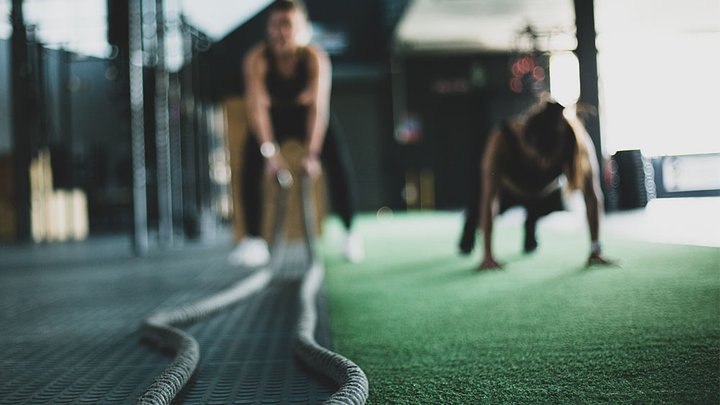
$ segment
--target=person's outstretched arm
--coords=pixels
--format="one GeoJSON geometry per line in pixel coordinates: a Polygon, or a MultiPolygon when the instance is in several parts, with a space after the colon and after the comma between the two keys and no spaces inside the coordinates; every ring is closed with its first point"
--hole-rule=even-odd
{"type": "Polygon", "coordinates": [[[312,176],[320,171],[319,158],[322,151],[325,135],[328,127],[330,103],[331,81],[331,65],[327,54],[321,49],[311,46],[308,49],[308,64],[309,78],[308,89],[301,94],[299,102],[308,105],[307,134],[308,138],[307,142],[308,154],[304,163],[306,169],[312,176]]]}
{"type": "Polygon", "coordinates": [[[278,152],[269,111],[271,104],[271,100],[265,84],[265,79],[268,67],[267,62],[263,56],[264,49],[263,45],[258,45],[246,55],[243,65],[246,96],[250,128],[257,138],[258,143],[261,147],[261,151],[266,160],[266,168],[273,173],[286,166],[278,152]]]}
{"type": "Polygon", "coordinates": [[[599,238],[600,217],[603,211],[603,196],[599,180],[599,169],[594,146],[590,137],[586,135],[585,137],[583,158],[588,160],[589,168],[585,174],[582,189],[586,210],[586,214],[591,245],[591,251],[588,260],[588,264],[615,264],[602,256],[601,248],[599,238]]]}
{"type": "Polygon", "coordinates": [[[486,147],[481,164],[481,188],[482,192],[480,201],[479,214],[483,236],[483,252],[484,256],[480,265],[480,269],[490,269],[503,267],[493,256],[492,241],[495,201],[498,195],[499,185],[498,159],[501,150],[500,145],[500,132],[496,130],[491,133],[486,147]]]}

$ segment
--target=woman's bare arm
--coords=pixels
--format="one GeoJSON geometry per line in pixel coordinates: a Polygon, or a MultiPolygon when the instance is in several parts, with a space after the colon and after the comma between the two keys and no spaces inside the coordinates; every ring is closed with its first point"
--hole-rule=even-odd
{"type": "Polygon", "coordinates": [[[271,103],[269,94],[265,86],[265,79],[267,72],[267,61],[262,57],[264,48],[262,44],[250,50],[244,59],[243,67],[246,97],[249,116],[249,123],[251,128],[257,137],[259,145],[265,142],[274,142],[274,136],[272,126],[270,119],[269,110],[271,103]]]}
{"type": "Polygon", "coordinates": [[[265,84],[268,66],[266,61],[263,57],[264,45],[258,45],[247,54],[244,60],[244,77],[246,96],[250,127],[255,135],[266,160],[266,171],[275,172],[286,167],[285,163],[282,158],[277,152],[270,114],[271,100],[265,84]]]}
{"type": "Polygon", "coordinates": [[[484,269],[498,268],[502,265],[494,259],[492,246],[492,241],[494,214],[494,207],[499,188],[499,180],[498,163],[501,151],[501,139],[499,130],[494,130],[491,134],[484,153],[480,169],[481,171],[482,190],[479,210],[479,214],[483,236],[484,257],[479,268],[484,269]]]}
{"type": "Polygon", "coordinates": [[[309,54],[308,65],[310,76],[308,90],[304,92],[300,101],[308,105],[307,136],[308,134],[308,152],[310,156],[318,157],[322,150],[325,135],[328,128],[331,83],[331,65],[328,57],[326,53],[320,49],[310,46],[308,49],[309,54]]]}
{"type": "Polygon", "coordinates": [[[588,264],[616,265],[616,263],[605,258],[602,254],[599,239],[600,217],[603,211],[603,195],[599,181],[599,166],[597,161],[595,149],[589,136],[585,133],[583,158],[588,160],[589,168],[585,174],[582,189],[586,210],[586,216],[588,224],[591,247],[591,251],[588,260],[588,264]]]}
{"type": "Polygon", "coordinates": [[[601,214],[603,204],[602,201],[602,193],[599,181],[599,170],[594,147],[589,136],[587,135],[584,143],[584,151],[582,158],[587,159],[589,168],[585,174],[582,189],[586,210],[586,214],[590,235],[591,242],[597,242],[599,237],[599,218],[601,214]]]}

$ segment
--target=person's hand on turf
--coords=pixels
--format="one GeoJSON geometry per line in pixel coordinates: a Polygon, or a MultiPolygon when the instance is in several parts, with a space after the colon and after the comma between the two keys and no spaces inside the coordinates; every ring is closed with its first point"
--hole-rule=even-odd
{"type": "Polygon", "coordinates": [[[480,265],[478,270],[483,270],[498,269],[502,268],[502,264],[494,259],[494,257],[490,255],[486,255],[488,256],[485,256],[480,265]]]}
{"type": "Polygon", "coordinates": [[[616,261],[611,260],[604,257],[599,253],[591,253],[588,259],[587,264],[588,267],[596,265],[606,266],[610,266],[619,267],[616,261]]]}

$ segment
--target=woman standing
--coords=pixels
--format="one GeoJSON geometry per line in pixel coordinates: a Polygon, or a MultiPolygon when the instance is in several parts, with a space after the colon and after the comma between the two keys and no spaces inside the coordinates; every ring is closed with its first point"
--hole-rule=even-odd
{"type": "Polygon", "coordinates": [[[308,44],[309,31],[307,14],[302,4],[295,0],[277,0],[271,5],[267,25],[267,39],[251,49],[244,59],[244,77],[251,132],[245,151],[242,187],[244,215],[247,235],[230,254],[230,261],[235,264],[254,266],[266,263],[269,259],[267,243],[260,237],[261,201],[261,180],[264,166],[265,174],[272,174],[288,166],[279,153],[279,144],[288,139],[297,139],[305,144],[307,153],[302,162],[304,170],[312,177],[317,177],[322,170],[321,162],[325,166],[332,205],[339,214],[347,231],[343,254],[351,262],[363,260],[364,252],[362,241],[351,229],[355,211],[352,175],[348,153],[338,134],[330,124],[331,65],[327,54],[318,47],[308,44]]]}

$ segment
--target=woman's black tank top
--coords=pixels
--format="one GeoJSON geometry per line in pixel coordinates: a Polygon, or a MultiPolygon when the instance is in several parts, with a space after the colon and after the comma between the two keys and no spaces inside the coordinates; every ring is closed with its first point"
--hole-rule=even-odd
{"type": "Polygon", "coordinates": [[[543,169],[526,157],[518,143],[519,141],[507,122],[504,122],[501,127],[502,137],[504,141],[508,146],[509,152],[509,157],[503,163],[503,171],[511,182],[529,194],[534,194],[543,190],[550,184],[556,181],[559,176],[563,173],[564,166],[569,163],[570,157],[566,155],[549,167],[543,169]]]}
{"type": "Polygon", "coordinates": [[[277,143],[289,138],[305,139],[307,135],[307,121],[308,107],[298,104],[297,100],[300,94],[307,88],[309,79],[308,62],[308,48],[299,48],[295,68],[290,76],[284,76],[279,72],[276,59],[270,48],[266,47],[265,52],[268,68],[265,82],[271,101],[270,114],[274,133],[277,143]]]}

